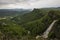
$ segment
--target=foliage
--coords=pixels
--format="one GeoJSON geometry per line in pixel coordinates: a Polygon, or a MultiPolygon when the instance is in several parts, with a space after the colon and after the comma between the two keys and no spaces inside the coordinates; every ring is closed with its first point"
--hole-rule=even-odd
{"type": "Polygon", "coordinates": [[[54,20],[59,20],[54,26],[49,34],[49,38],[53,38],[51,39],[56,38],[58,38],[59,40],[60,36],[60,10],[53,9],[55,10],[51,9],[47,9],[43,8],[44,9],[35,9],[29,13],[23,14],[25,15],[16,16],[13,18],[12,19],[10,18],[0,20],[0,39],[2,37],[6,40],[8,38],[9,39],[16,40],[14,39],[18,40],[21,39],[21,40],[25,39],[26,40],[26,39],[31,40],[29,39],[33,40],[37,40],[35,38],[35,36],[40,35],[42,35],[44,32],[50,25],[54,20]]]}

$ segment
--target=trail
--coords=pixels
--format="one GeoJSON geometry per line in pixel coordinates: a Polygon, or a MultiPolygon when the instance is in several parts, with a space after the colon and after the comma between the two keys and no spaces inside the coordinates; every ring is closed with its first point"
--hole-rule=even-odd
{"type": "Polygon", "coordinates": [[[54,25],[58,20],[54,20],[47,29],[43,34],[42,37],[44,38],[48,38],[48,35],[54,25]]]}

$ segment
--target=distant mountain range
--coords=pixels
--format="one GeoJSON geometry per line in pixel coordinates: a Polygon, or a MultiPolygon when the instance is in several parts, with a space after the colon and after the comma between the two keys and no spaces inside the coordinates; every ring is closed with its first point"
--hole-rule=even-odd
{"type": "MultiPolygon", "coordinates": [[[[20,15],[27,13],[33,10],[31,9],[0,9],[0,17],[9,16],[20,15]]],[[[52,8],[39,8],[43,10],[48,10],[46,11],[51,10],[60,10],[60,7],[55,7],[57,8],[50,7],[52,8]]]]}
{"type": "Polygon", "coordinates": [[[0,13],[3,12],[20,12],[27,11],[31,11],[31,9],[0,9],[0,13]]]}
{"type": "Polygon", "coordinates": [[[3,16],[9,16],[14,15],[27,13],[31,11],[31,9],[0,9],[0,17],[3,16]]]}

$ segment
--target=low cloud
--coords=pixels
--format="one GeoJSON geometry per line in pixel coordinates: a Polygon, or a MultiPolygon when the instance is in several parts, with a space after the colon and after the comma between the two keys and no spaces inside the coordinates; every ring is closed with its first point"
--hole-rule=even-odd
{"type": "Polygon", "coordinates": [[[0,0],[0,9],[9,8],[36,8],[49,7],[60,7],[60,0],[0,0]]]}

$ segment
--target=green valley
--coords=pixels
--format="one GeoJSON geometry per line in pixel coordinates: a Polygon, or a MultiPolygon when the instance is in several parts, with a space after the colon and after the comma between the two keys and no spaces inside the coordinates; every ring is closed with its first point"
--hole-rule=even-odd
{"type": "MultiPolygon", "coordinates": [[[[41,8],[41,9],[33,9],[32,11],[26,11],[26,13],[22,13],[22,12],[20,12],[18,13],[18,12],[15,12],[15,14],[17,14],[17,16],[13,14],[14,16],[12,16],[12,12],[11,15],[6,16],[6,14],[5,15],[2,14],[1,16],[1,18],[0,18],[1,20],[0,20],[0,40],[60,40],[60,8],[41,8]],[[46,31],[48,27],[50,26],[52,22],[55,20],[59,20],[53,26],[48,35],[48,38],[44,38],[42,36],[44,32],[46,31]],[[6,17],[6,19],[3,19],[4,17],[6,17]],[[36,38],[38,36],[38,38],[37,39],[36,38]],[[20,13],[20,14],[19,13],[20,13]]],[[[3,12],[3,11],[2,11],[3,12]]],[[[25,12],[25,11],[24,11],[25,12]]],[[[7,12],[8,13],[8,12],[7,12]]]]}

